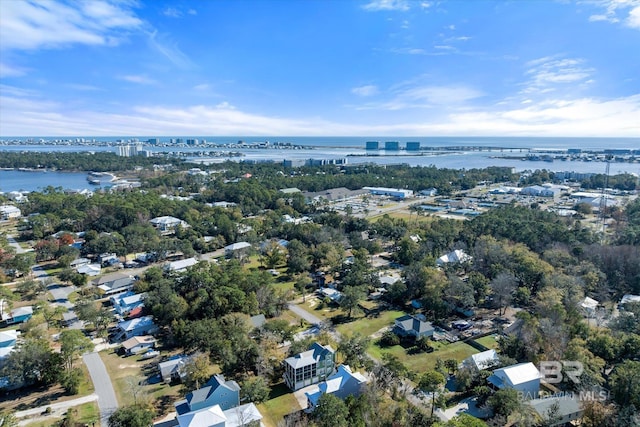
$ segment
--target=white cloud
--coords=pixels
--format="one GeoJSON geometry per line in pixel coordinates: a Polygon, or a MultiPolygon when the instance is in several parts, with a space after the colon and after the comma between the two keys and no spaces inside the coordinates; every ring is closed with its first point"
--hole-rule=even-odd
{"type": "Polygon", "coordinates": [[[445,85],[441,86],[431,85],[423,85],[412,81],[402,83],[391,88],[389,91],[390,96],[388,100],[379,102],[373,102],[355,106],[355,110],[387,110],[392,111],[412,109],[419,109],[439,107],[443,109],[454,108],[465,108],[468,102],[477,98],[484,96],[484,93],[475,89],[462,85],[445,85]]]}
{"type": "Polygon", "coordinates": [[[65,84],[65,87],[79,91],[102,91],[103,89],[96,86],[90,85],[79,84],[71,83],[67,83],[69,84],[65,84]]]}
{"type": "Polygon", "coordinates": [[[181,17],[183,15],[182,12],[175,8],[171,7],[166,7],[162,12],[162,14],[168,17],[177,18],[181,17]]]}
{"type": "Polygon", "coordinates": [[[12,77],[16,77],[21,76],[26,74],[26,70],[22,68],[13,66],[4,62],[0,62],[0,78],[12,77]]]}
{"type": "Polygon", "coordinates": [[[595,0],[588,3],[595,3],[604,13],[593,14],[589,16],[589,22],[603,22],[618,23],[622,22],[625,26],[636,29],[640,29],[640,0],[595,0]]]}
{"type": "Polygon", "coordinates": [[[628,16],[625,22],[626,25],[633,28],[640,29],[640,6],[636,6],[630,11],[628,16]]]}
{"type": "Polygon", "coordinates": [[[562,58],[549,56],[530,61],[526,65],[529,69],[524,73],[529,77],[522,92],[527,94],[536,93],[548,93],[556,90],[562,85],[566,85],[570,83],[584,82],[588,82],[594,70],[591,68],[584,67],[584,60],[577,58],[562,58]]]}
{"type": "Polygon", "coordinates": [[[20,136],[49,135],[53,136],[88,135],[104,136],[117,135],[172,135],[181,134],[236,135],[362,136],[366,135],[395,136],[451,135],[506,136],[569,136],[636,137],[640,132],[640,94],[614,99],[605,100],[592,98],[564,99],[553,99],[538,103],[531,102],[512,109],[504,108],[491,111],[482,107],[435,116],[430,114],[416,120],[389,122],[384,112],[374,124],[361,124],[351,118],[348,123],[315,118],[285,118],[243,111],[224,101],[216,106],[198,105],[182,108],[169,106],[141,105],[113,113],[83,109],[70,109],[69,105],[40,99],[20,90],[8,91],[2,86],[0,93],[0,129],[3,136],[20,136]]]}
{"type": "Polygon", "coordinates": [[[408,11],[410,7],[408,1],[404,0],[371,0],[370,2],[362,6],[362,8],[368,11],[394,11],[392,10],[401,11],[408,11]]]}
{"type": "Polygon", "coordinates": [[[149,85],[155,84],[158,82],[157,81],[146,76],[142,75],[122,75],[124,76],[119,76],[119,79],[138,84],[149,85]]]}
{"type": "Polygon", "coordinates": [[[379,93],[379,90],[377,86],[373,85],[365,85],[363,86],[355,87],[351,89],[352,93],[359,96],[366,97],[375,95],[379,93]]]}
{"type": "Polygon", "coordinates": [[[190,59],[179,48],[176,44],[166,39],[166,35],[160,34],[156,29],[154,31],[148,34],[148,42],[151,47],[171,62],[175,66],[182,69],[189,69],[194,67],[194,65],[190,59]]]}
{"type": "Polygon", "coordinates": [[[194,90],[199,91],[207,91],[211,89],[211,87],[209,84],[205,83],[201,84],[199,84],[193,87],[194,90]]]}
{"type": "Polygon", "coordinates": [[[53,0],[47,1],[0,1],[0,37],[2,49],[21,49],[28,50],[44,48],[60,48],[71,44],[104,45],[116,44],[127,35],[127,32],[142,27],[142,22],[125,3],[100,0],[68,4],[53,0]]]}

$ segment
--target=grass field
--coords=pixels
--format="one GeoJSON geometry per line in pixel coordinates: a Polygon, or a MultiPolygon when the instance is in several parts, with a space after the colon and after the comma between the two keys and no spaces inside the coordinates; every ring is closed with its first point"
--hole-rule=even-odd
{"type": "Polygon", "coordinates": [[[277,427],[279,423],[284,417],[286,415],[299,409],[299,405],[297,400],[289,388],[284,383],[280,383],[272,388],[269,400],[257,406],[264,418],[262,420],[266,427],[277,427]]]}
{"type": "Polygon", "coordinates": [[[395,319],[405,314],[404,312],[396,310],[391,310],[387,311],[382,311],[376,315],[366,317],[362,315],[355,320],[350,322],[341,324],[336,327],[337,331],[347,336],[359,333],[364,336],[368,336],[387,326],[392,326],[395,319]]]}
{"type": "Polygon", "coordinates": [[[395,355],[408,369],[417,373],[421,373],[435,368],[436,360],[439,358],[443,360],[454,359],[460,362],[471,355],[479,352],[475,348],[465,343],[459,342],[448,344],[433,342],[434,351],[430,353],[421,353],[413,355],[409,355],[404,348],[398,345],[386,348],[382,348],[374,341],[367,350],[374,358],[381,359],[384,353],[389,353],[395,355]]]}
{"type": "Polygon", "coordinates": [[[490,335],[483,337],[475,340],[475,341],[484,346],[490,349],[497,349],[499,346],[498,342],[496,339],[496,335],[490,335]]]}
{"type": "Polygon", "coordinates": [[[141,381],[143,381],[155,376],[155,372],[157,360],[153,359],[149,360],[140,360],[140,356],[121,357],[112,350],[99,352],[111,379],[119,405],[132,404],[132,389],[138,393],[138,398],[152,400],[163,398],[157,405],[163,413],[167,410],[172,410],[174,402],[182,397],[180,394],[181,386],[177,385],[171,386],[162,382],[155,382],[151,384],[143,382],[142,386],[136,385],[141,381]]]}
{"type": "Polygon", "coordinates": [[[329,320],[334,317],[344,314],[342,310],[338,306],[334,304],[324,304],[316,297],[308,297],[306,298],[306,302],[299,304],[299,306],[307,311],[320,318],[324,320],[329,320]]]}
{"type": "MultiPolygon", "coordinates": [[[[97,402],[90,402],[68,409],[73,411],[73,415],[77,423],[83,425],[91,425],[96,427],[100,427],[99,416],[99,410],[97,402]]],[[[49,419],[25,424],[26,427],[48,427],[53,425],[63,418],[52,417],[49,419]]]]}

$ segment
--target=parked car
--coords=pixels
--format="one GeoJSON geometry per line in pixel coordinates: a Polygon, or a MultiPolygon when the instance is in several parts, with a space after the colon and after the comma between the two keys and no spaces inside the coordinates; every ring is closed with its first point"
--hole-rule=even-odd
{"type": "Polygon", "coordinates": [[[156,350],[149,350],[141,356],[141,360],[145,360],[150,359],[156,357],[160,355],[160,352],[156,350]]]}

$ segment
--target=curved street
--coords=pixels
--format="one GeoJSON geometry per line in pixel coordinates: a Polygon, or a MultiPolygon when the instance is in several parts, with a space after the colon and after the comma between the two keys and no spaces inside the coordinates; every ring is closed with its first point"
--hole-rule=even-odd
{"type": "Polygon", "coordinates": [[[94,352],[83,355],[83,359],[89,371],[95,389],[95,393],[98,397],[98,404],[100,412],[100,421],[102,426],[107,426],[109,416],[118,408],[118,404],[112,384],[109,376],[102,360],[97,352],[94,352]]]}

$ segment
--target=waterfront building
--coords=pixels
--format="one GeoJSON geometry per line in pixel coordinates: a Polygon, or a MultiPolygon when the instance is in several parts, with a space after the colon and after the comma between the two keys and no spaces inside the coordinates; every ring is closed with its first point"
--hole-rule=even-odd
{"type": "Polygon", "coordinates": [[[397,151],[400,149],[398,141],[386,141],[385,144],[385,151],[397,151]]]}
{"type": "Polygon", "coordinates": [[[366,150],[378,150],[379,148],[379,141],[367,141],[366,144],[366,150]]]}
{"type": "Polygon", "coordinates": [[[420,149],[420,142],[407,142],[406,145],[406,151],[419,151],[420,149]]]}

